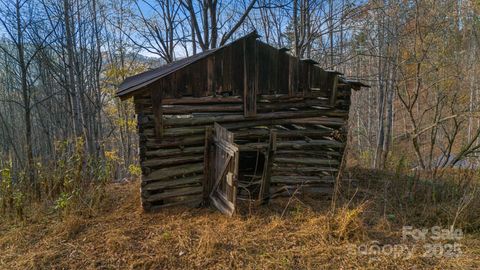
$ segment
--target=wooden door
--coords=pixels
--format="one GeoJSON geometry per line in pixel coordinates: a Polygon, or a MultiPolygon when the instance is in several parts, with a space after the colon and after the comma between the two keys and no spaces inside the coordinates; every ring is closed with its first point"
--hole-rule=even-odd
{"type": "Polygon", "coordinates": [[[216,122],[214,125],[212,147],[209,157],[210,171],[209,173],[211,181],[213,185],[209,196],[212,203],[218,210],[227,215],[233,215],[236,209],[236,200],[238,181],[239,150],[237,145],[234,142],[234,134],[228,131],[216,122]]]}

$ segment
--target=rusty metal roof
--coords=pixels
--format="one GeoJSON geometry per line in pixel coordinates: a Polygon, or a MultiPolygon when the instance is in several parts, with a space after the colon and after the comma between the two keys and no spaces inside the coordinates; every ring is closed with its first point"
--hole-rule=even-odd
{"type": "Polygon", "coordinates": [[[116,94],[119,97],[124,97],[138,90],[151,84],[158,80],[175,72],[200,60],[223,48],[228,46],[237,41],[244,39],[248,37],[254,36],[258,37],[257,31],[254,31],[230,43],[220,47],[202,52],[162,66],[127,78],[120,85],[116,94]]]}

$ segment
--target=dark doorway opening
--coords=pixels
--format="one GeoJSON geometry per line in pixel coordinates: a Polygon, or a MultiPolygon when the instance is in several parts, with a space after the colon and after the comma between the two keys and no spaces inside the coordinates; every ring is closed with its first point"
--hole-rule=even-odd
{"type": "Polygon", "coordinates": [[[239,151],[239,173],[238,177],[239,185],[239,199],[248,200],[253,200],[258,198],[263,176],[264,169],[265,165],[265,156],[263,152],[257,151],[239,151]]]}

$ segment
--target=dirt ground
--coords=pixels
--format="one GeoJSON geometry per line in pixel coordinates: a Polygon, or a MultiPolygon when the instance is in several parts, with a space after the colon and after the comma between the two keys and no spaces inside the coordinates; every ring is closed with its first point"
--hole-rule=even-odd
{"type": "Polygon", "coordinates": [[[0,227],[0,269],[359,269],[480,269],[480,242],[478,235],[468,234],[458,241],[443,241],[441,247],[450,247],[443,244],[461,244],[460,252],[453,254],[441,253],[427,254],[428,241],[403,240],[401,228],[379,216],[368,201],[348,206],[340,205],[332,215],[330,201],[307,198],[281,200],[268,206],[243,211],[241,215],[229,218],[210,208],[189,209],[185,208],[173,208],[150,214],[142,212],[139,202],[139,181],[120,184],[110,184],[107,188],[107,197],[102,206],[91,214],[71,214],[60,217],[56,214],[47,214],[37,219],[14,224],[5,222],[0,227]],[[389,252],[388,247],[405,247],[404,251],[389,252]]]}

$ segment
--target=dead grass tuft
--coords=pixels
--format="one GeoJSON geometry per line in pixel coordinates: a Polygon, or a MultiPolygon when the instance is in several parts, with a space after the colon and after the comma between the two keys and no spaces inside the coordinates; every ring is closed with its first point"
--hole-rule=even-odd
{"type": "Polygon", "coordinates": [[[87,225],[88,222],[80,216],[69,215],[63,219],[63,222],[60,222],[56,227],[54,231],[55,235],[59,235],[62,239],[66,240],[70,240],[74,239],[80,234],[84,231],[88,224],[87,225]]]}
{"type": "Polygon", "coordinates": [[[367,231],[365,227],[363,217],[362,215],[367,207],[368,204],[364,202],[352,208],[347,205],[341,207],[337,212],[333,213],[332,219],[333,223],[332,230],[336,237],[342,240],[348,240],[355,241],[364,240],[366,237],[365,232],[367,231]]]}

